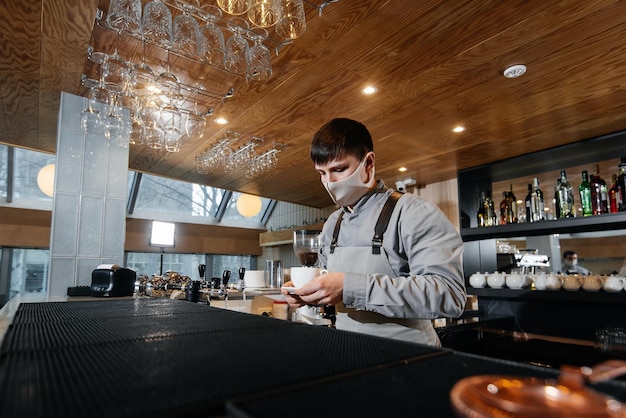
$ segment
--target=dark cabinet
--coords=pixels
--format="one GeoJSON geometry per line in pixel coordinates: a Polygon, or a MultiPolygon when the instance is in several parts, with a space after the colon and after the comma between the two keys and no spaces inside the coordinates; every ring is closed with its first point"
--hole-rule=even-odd
{"type": "MultiPolygon", "coordinates": [[[[572,168],[572,175],[580,175],[579,168],[602,163],[616,171],[621,156],[626,156],[626,130],[489,164],[459,171],[458,176],[459,204],[462,238],[465,246],[464,265],[466,280],[475,272],[493,272],[497,270],[496,240],[523,239],[527,237],[549,236],[554,234],[591,233],[621,230],[626,234],[626,212],[583,217],[485,227],[477,227],[476,212],[479,205],[481,192],[492,190],[493,184],[514,183],[530,183],[533,177],[556,173],[563,169],[572,168]]],[[[532,289],[515,290],[511,289],[474,289],[467,284],[468,293],[478,296],[480,313],[494,315],[514,316],[518,330],[527,333],[593,341],[597,330],[602,328],[626,325],[626,292],[611,295],[604,292],[539,291],[532,289]]],[[[546,197],[551,198],[554,188],[548,176],[542,188],[546,197]]],[[[610,173],[605,170],[603,177],[610,183],[610,173]]],[[[525,196],[521,196],[518,187],[517,198],[523,201],[525,196]]],[[[492,195],[498,196],[499,190],[493,190],[492,195]]]]}

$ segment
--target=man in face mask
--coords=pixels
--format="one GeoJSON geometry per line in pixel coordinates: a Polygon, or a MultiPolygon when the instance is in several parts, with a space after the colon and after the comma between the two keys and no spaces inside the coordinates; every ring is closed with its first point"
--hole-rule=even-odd
{"type": "Polygon", "coordinates": [[[323,185],[332,199],[340,208],[330,216],[323,228],[318,265],[329,272],[315,278],[304,286],[289,293],[283,290],[291,306],[316,305],[336,306],[336,328],[438,346],[439,340],[430,320],[440,317],[457,317],[463,312],[466,296],[462,266],[463,243],[455,229],[437,206],[413,194],[401,194],[385,186],[382,180],[375,181],[375,155],[371,136],[364,125],[354,120],[339,118],[326,123],[313,137],[310,155],[323,185]]]}
{"type": "Polygon", "coordinates": [[[591,274],[589,270],[579,265],[578,264],[578,257],[577,253],[571,250],[568,250],[563,253],[563,258],[562,262],[563,266],[563,269],[566,274],[580,274],[584,275],[591,274]]]}

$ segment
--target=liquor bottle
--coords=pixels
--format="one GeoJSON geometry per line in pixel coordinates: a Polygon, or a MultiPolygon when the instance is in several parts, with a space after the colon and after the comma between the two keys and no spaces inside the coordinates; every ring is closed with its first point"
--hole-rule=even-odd
{"type": "Polygon", "coordinates": [[[517,223],[518,221],[517,202],[517,198],[513,192],[513,188],[512,184],[509,184],[509,189],[507,192],[507,198],[509,202],[509,207],[510,215],[507,215],[507,223],[517,223]]]}
{"type": "Polygon", "coordinates": [[[545,209],[544,197],[543,193],[540,188],[539,183],[539,178],[534,178],[533,181],[531,197],[530,202],[531,222],[541,221],[545,219],[545,214],[544,207],[545,209]]]}
{"type": "Polygon", "coordinates": [[[491,196],[491,191],[487,190],[484,203],[484,211],[485,215],[484,218],[485,222],[485,226],[494,226],[498,225],[497,216],[495,210],[494,203],[491,196]]]}
{"type": "Polygon", "coordinates": [[[618,209],[619,193],[617,179],[617,174],[613,173],[612,176],[612,185],[608,192],[609,208],[609,213],[617,213],[618,209]]]}
{"type": "Polygon", "coordinates": [[[600,215],[598,214],[608,213],[608,201],[607,194],[606,181],[600,177],[599,172],[599,164],[596,167],[596,174],[591,176],[590,182],[591,190],[592,209],[594,215],[600,215]]]}
{"type": "Polygon", "coordinates": [[[593,216],[593,210],[591,192],[591,186],[588,177],[588,173],[585,169],[582,173],[582,181],[579,187],[579,192],[582,212],[583,216],[593,216]]]}
{"type": "Polygon", "coordinates": [[[566,170],[562,170],[558,188],[557,202],[556,204],[558,208],[559,212],[559,218],[569,218],[574,216],[573,209],[574,199],[572,186],[568,181],[566,175],[566,170]]]}
{"type": "Polygon", "coordinates": [[[618,209],[620,211],[626,211],[626,157],[621,157],[621,161],[619,165],[618,179],[617,184],[618,182],[618,190],[619,194],[618,209]]]}
{"type": "Polygon", "coordinates": [[[478,227],[482,227],[486,226],[485,223],[485,193],[481,191],[480,201],[477,212],[477,225],[478,227]]]}
{"type": "Polygon", "coordinates": [[[560,210],[559,199],[559,193],[560,183],[561,179],[559,177],[556,181],[555,191],[554,196],[553,203],[555,211],[555,215],[557,219],[561,217],[560,214],[561,214],[560,210]]]}
{"type": "Polygon", "coordinates": [[[500,217],[499,224],[502,225],[508,224],[507,223],[508,201],[507,196],[507,192],[503,190],[502,195],[502,199],[500,203],[500,217]]]}
{"type": "Polygon", "coordinates": [[[532,222],[531,199],[532,200],[533,189],[532,184],[528,184],[528,191],[527,195],[525,199],[526,215],[526,222],[532,222]]]}

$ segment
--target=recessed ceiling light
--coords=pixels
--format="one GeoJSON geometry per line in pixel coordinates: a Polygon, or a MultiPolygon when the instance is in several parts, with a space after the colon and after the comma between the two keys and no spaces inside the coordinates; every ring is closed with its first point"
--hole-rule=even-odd
{"type": "Polygon", "coordinates": [[[406,172],[407,170],[407,168],[405,167],[401,167],[397,170],[401,172],[406,172]]]}
{"type": "Polygon", "coordinates": [[[228,123],[228,122],[225,118],[219,117],[220,118],[216,118],[215,121],[218,125],[219,124],[223,125],[228,123]]]}
{"type": "Polygon", "coordinates": [[[369,95],[373,94],[377,92],[377,88],[373,86],[367,86],[361,90],[362,94],[369,95]]]}
{"type": "Polygon", "coordinates": [[[528,68],[524,65],[513,65],[504,70],[503,75],[508,78],[515,78],[519,77],[525,73],[527,69],[528,68]]]}
{"type": "Polygon", "coordinates": [[[458,133],[464,132],[466,128],[463,126],[460,125],[455,127],[452,130],[453,132],[458,133]]]}

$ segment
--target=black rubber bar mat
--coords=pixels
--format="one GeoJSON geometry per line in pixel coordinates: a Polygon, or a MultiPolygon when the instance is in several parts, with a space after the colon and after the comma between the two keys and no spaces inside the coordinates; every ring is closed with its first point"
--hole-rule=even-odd
{"type": "MultiPolygon", "coordinates": [[[[454,353],[446,356],[442,356],[373,371],[359,376],[330,381],[323,384],[312,384],[295,387],[291,391],[273,395],[260,397],[253,395],[244,400],[229,402],[227,406],[227,416],[231,418],[269,418],[295,416],[299,418],[317,417],[454,417],[449,397],[450,392],[455,383],[465,377],[487,374],[557,378],[558,370],[502,360],[496,360],[464,353],[454,353]]],[[[596,385],[597,389],[618,399],[626,400],[626,383],[611,381],[596,385]]]]}
{"type": "Polygon", "coordinates": [[[244,396],[264,393],[271,394],[305,383],[322,382],[440,355],[449,355],[449,351],[386,339],[284,321],[175,300],[142,299],[128,300],[27,304],[21,305],[4,339],[0,359],[0,417],[106,417],[223,415],[226,401],[244,396]]]}

